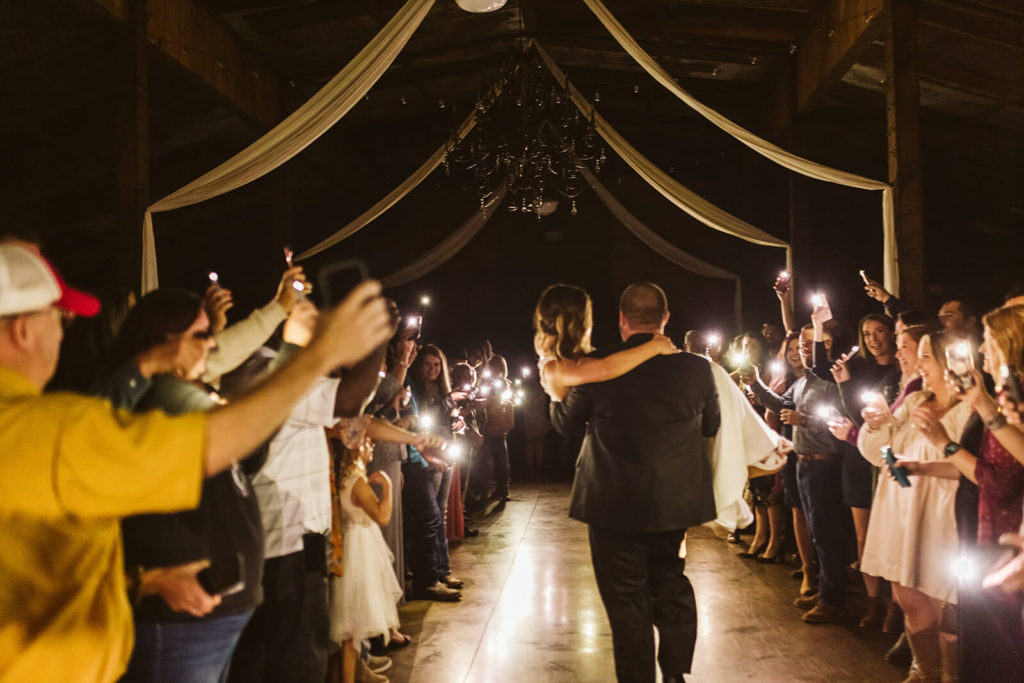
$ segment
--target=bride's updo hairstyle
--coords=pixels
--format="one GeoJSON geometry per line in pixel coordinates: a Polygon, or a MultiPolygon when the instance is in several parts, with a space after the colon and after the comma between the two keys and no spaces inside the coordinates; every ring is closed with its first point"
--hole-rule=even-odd
{"type": "Polygon", "coordinates": [[[548,287],[542,294],[534,312],[535,349],[540,358],[577,359],[591,351],[592,305],[589,295],[581,288],[560,284],[556,284],[548,287]]]}

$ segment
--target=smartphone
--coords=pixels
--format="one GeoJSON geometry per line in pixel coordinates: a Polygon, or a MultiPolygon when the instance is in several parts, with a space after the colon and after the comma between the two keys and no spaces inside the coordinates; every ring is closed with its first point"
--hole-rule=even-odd
{"type": "Polygon", "coordinates": [[[782,270],[777,279],[776,288],[778,292],[785,293],[788,291],[792,277],[792,274],[786,270],[782,270]]]}
{"type": "Polygon", "coordinates": [[[361,259],[350,258],[326,266],[320,269],[318,276],[319,288],[325,308],[331,308],[343,301],[354,288],[369,277],[367,266],[361,259]]]}
{"type": "Polygon", "coordinates": [[[859,270],[859,274],[861,278],[865,285],[870,285],[871,281],[866,274],[865,270],[859,270]]]}
{"type": "Polygon", "coordinates": [[[1002,386],[1007,395],[1014,403],[1018,408],[1024,401],[1024,393],[1015,366],[1005,364],[1000,366],[1000,373],[1002,382],[1002,386]]]}
{"type": "Polygon", "coordinates": [[[206,592],[212,596],[228,596],[242,591],[245,587],[245,558],[240,552],[233,555],[214,558],[209,566],[198,573],[197,580],[206,592]]]}
{"type": "Polygon", "coordinates": [[[890,472],[901,487],[906,488],[911,487],[911,483],[908,475],[905,469],[896,467],[897,462],[894,454],[890,446],[883,446],[882,451],[883,457],[887,465],[890,472]]]}
{"type": "Polygon", "coordinates": [[[968,342],[958,342],[946,347],[946,358],[948,371],[958,386],[962,389],[969,389],[975,385],[974,377],[969,373],[974,367],[974,356],[968,342]]]}

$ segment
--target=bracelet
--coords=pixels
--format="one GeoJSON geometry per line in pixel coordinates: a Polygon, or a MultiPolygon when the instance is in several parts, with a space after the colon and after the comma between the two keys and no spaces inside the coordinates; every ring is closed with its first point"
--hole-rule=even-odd
{"type": "Polygon", "coordinates": [[[1001,412],[997,412],[994,417],[984,423],[984,426],[990,431],[996,431],[1008,425],[1005,415],[1001,412]]]}
{"type": "Polygon", "coordinates": [[[126,586],[128,594],[129,603],[133,606],[138,606],[142,598],[142,575],[146,570],[140,565],[132,565],[127,569],[126,576],[126,586]]]}

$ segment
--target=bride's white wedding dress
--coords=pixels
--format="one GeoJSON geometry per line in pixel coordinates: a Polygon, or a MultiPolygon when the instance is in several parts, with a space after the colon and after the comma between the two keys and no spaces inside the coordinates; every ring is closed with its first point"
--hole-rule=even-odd
{"type": "Polygon", "coordinates": [[[791,444],[768,426],[754,410],[744,394],[736,385],[725,370],[715,363],[710,363],[718,395],[721,414],[721,426],[717,437],[707,440],[707,451],[712,465],[713,487],[716,505],[717,523],[731,530],[748,526],[755,519],[749,507],[743,499],[744,488],[749,476],[747,468],[752,467],[770,472],[776,471],[785,465],[787,452],[791,449],[791,444]]]}

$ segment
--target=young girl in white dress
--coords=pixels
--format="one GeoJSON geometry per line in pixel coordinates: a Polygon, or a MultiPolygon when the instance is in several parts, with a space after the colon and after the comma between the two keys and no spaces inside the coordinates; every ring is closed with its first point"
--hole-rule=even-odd
{"type": "Polygon", "coordinates": [[[403,594],[392,568],[392,557],[379,527],[388,524],[392,513],[391,480],[384,472],[378,471],[366,477],[364,465],[372,459],[373,447],[346,450],[343,460],[338,492],[343,542],[344,575],[333,579],[331,591],[331,639],[342,646],[342,680],[346,683],[354,683],[360,643],[365,639],[382,635],[387,643],[391,630],[400,627],[396,604],[403,594]],[[371,487],[371,482],[383,488],[379,499],[371,487]]]}

